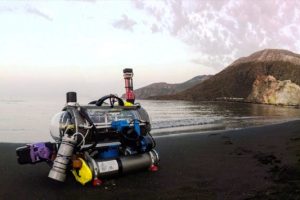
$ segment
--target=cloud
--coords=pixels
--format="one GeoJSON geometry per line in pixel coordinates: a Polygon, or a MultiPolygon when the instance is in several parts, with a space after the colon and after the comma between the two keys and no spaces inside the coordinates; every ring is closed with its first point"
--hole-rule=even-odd
{"type": "Polygon", "coordinates": [[[0,6],[0,13],[3,12],[13,12],[14,10],[15,9],[5,6],[0,6]]]}
{"type": "Polygon", "coordinates": [[[133,20],[128,18],[128,16],[124,14],[123,16],[122,14],[122,19],[118,20],[113,23],[113,27],[120,29],[131,31],[133,31],[133,27],[137,24],[136,21],[133,20]]]}
{"type": "Polygon", "coordinates": [[[35,15],[45,19],[49,21],[53,21],[53,19],[48,15],[43,12],[42,12],[39,10],[35,8],[30,6],[26,6],[25,10],[26,10],[27,13],[35,15]]]}
{"type": "Polygon", "coordinates": [[[294,0],[280,0],[272,1],[266,0],[254,1],[242,0],[238,1],[234,0],[188,1],[179,1],[167,0],[165,1],[134,1],[133,3],[137,9],[144,11],[156,19],[156,27],[183,41],[190,46],[197,56],[190,61],[195,63],[213,67],[217,69],[221,69],[238,57],[245,56],[255,51],[266,48],[285,48],[294,51],[300,51],[299,43],[300,33],[300,1],[294,0]]]}
{"type": "Polygon", "coordinates": [[[96,0],[67,0],[65,1],[74,2],[78,2],[91,3],[95,3],[98,1],[96,0]]]}
{"type": "Polygon", "coordinates": [[[151,32],[154,33],[161,32],[161,31],[157,25],[156,24],[152,24],[151,28],[151,32]]]}
{"type": "Polygon", "coordinates": [[[0,5],[0,13],[3,12],[19,12],[31,14],[36,16],[41,17],[44,19],[51,21],[54,20],[51,17],[38,9],[28,4],[20,4],[22,3],[15,5],[6,4],[8,5],[0,5]]]}

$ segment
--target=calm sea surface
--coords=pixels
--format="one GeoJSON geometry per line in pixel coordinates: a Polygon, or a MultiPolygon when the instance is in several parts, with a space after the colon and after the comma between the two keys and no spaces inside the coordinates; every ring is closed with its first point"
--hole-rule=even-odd
{"type": "MultiPolygon", "coordinates": [[[[139,101],[148,112],[152,121],[152,134],[156,136],[176,134],[184,134],[190,132],[203,132],[209,130],[219,130],[236,129],[253,126],[257,126],[288,121],[296,119],[300,119],[300,109],[263,105],[222,102],[206,102],[196,103],[184,101],[141,101],[139,101]]],[[[29,142],[50,141],[52,140],[49,133],[49,124],[52,116],[61,110],[64,105],[64,101],[33,101],[11,100],[0,100],[0,142],[29,142]]],[[[89,102],[83,100],[83,104],[89,102]]]]}

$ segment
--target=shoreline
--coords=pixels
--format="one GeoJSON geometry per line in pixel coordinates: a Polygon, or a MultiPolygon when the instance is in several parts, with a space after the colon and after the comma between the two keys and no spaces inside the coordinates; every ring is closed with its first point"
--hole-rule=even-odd
{"type": "MultiPolygon", "coordinates": [[[[173,131],[173,133],[170,133],[170,131],[162,132],[158,132],[154,134],[156,135],[151,135],[155,138],[174,137],[183,136],[194,135],[198,135],[214,133],[216,132],[219,133],[230,131],[236,131],[245,129],[258,128],[262,128],[270,126],[284,124],[290,122],[294,122],[299,121],[300,124],[300,118],[294,118],[296,119],[292,119],[285,121],[280,121],[268,124],[256,125],[246,127],[234,128],[223,129],[205,128],[200,128],[195,131],[189,129],[187,130],[183,130],[173,131]]],[[[222,127],[220,126],[215,126],[218,127],[222,127]]],[[[211,124],[206,124],[209,125],[211,124]]]]}
{"type": "Polygon", "coordinates": [[[157,149],[161,159],[159,171],[154,173],[145,171],[106,180],[101,187],[93,187],[89,184],[82,186],[69,174],[66,183],[59,183],[51,181],[47,176],[50,168],[46,164],[26,165],[18,165],[15,154],[15,148],[23,144],[11,143],[0,143],[1,159],[0,169],[2,173],[0,192],[0,199],[18,199],[26,197],[33,199],[122,199],[242,199],[295,199],[300,198],[300,120],[277,124],[233,130],[211,131],[201,134],[182,134],[178,137],[157,137],[157,149]]]}
{"type": "MultiPolygon", "coordinates": [[[[204,124],[200,126],[183,126],[183,127],[188,129],[183,129],[175,130],[179,127],[165,128],[161,129],[161,131],[156,131],[159,129],[152,130],[151,133],[154,138],[175,137],[180,136],[197,135],[208,134],[214,132],[223,132],[239,130],[247,129],[252,128],[261,128],[269,126],[277,125],[286,123],[291,122],[300,121],[300,118],[290,118],[292,119],[274,121],[266,124],[252,125],[245,127],[241,127],[227,128],[223,125],[219,124],[204,124]]],[[[52,138],[49,136],[50,140],[46,140],[44,141],[38,140],[31,142],[19,142],[21,141],[14,142],[10,141],[0,142],[0,146],[2,144],[26,144],[38,142],[54,142],[52,138]]]]}
{"type": "Polygon", "coordinates": [[[280,107],[288,107],[296,109],[300,109],[300,105],[296,104],[287,105],[283,104],[274,104],[268,103],[252,102],[245,100],[243,99],[245,98],[238,98],[224,97],[220,97],[215,99],[207,100],[198,100],[180,99],[159,99],[152,97],[154,98],[149,97],[151,98],[143,99],[136,99],[138,100],[142,100],[159,101],[178,101],[195,102],[220,102],[237,103],[252,104],[273,106],[280,107]]]}

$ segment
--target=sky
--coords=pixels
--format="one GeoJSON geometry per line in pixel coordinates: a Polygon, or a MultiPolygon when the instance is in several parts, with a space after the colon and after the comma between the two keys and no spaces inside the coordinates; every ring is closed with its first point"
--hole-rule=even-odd
{"type": "Polygon", "coordinates": [[[72,1],[68,0],[40,1],[17,1],[0,1],[0,99],[47,98],[62,96],[68,91],[77,91],[78,95],[93,98],[112,93],[121,95],[124,90],[124,83],[121,69],[129,67],[134,69],[134,87],[138,88],[154,82],[180,83],[198,75],[217,73],[238,58],[266,48],[277,48],[290,50],[296,53],[300,53],[300,1],[294,0],[164,0],[101,1],[91,0],[72,1]]]}

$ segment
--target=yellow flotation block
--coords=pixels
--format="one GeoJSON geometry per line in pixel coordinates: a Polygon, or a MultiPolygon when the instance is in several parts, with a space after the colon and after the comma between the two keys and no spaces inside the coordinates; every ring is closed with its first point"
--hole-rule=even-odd
{"type": "Polygon", "coordinates": [[[124,102],[124,106],[133,106],[133,104],[129,102],[125,101],[124,102]]]}
{"type": "Polygon", "coordinates": [[[79,169],[77,174],[77,170],[73,169],[74,170],[71,170],[76,180],[83,185],[84,185],[88,182],[92,180],[92,172],[91,170],[86,163],[82,158],[79,158],[79,159],[82,163],[82,165],[80,169],[79,169]]]}

